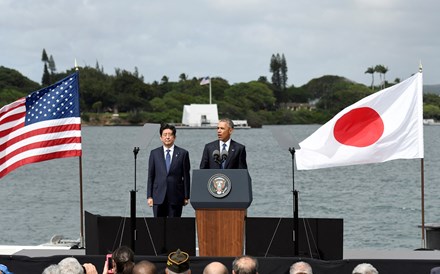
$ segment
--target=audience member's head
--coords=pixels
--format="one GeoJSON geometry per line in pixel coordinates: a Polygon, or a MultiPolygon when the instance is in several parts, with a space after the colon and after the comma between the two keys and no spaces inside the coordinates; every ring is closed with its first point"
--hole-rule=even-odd
{"type": "Polygon", "coordinates": [[[67,257],[60,261],[58,264],[60,272],[58,273],[65,274],[83,274],[84,272],[84,270],[82,266],[75,257],[67,257]]]}
{"type": "Polygon", "coordinates": [[[178,250],[169,254],[167,262],[167,266],[165,270],[166,273],[172,274],[179,273],[183,273],[187,274],[191,273],[189,262],[189,256],[186,252],[182,252],[179,248],[178,250]]]}
{"type": "Polygon", "coordinates": [[[3,264],[0,264],[0,273],[8,274],[12,274],[14,273],[10,272],[7,266],[3,264]]]}
{"type": "Polygon", "coordinates": [[[47,267],[43,270],[42,274],[60,274],[60,268],[58,264],[53,264],[47,267]]]}
{"type": "Polygon", "coordinates": [[[157,269],[155,265],[151,262],[146,260],[143,260],[135,264],[134,268],[133,266],[132,274],[155,274],[157,273],[157,269]]]}
{"type": "Polygon", "coordinates": [[[228,274],[228,270],[226,266],[219,262],[211,262],[204,268],[203,273],[204,274],[228,274]]]}
{"type": "Polygon", "coordinates": [[[131,273],[132,269],[134,266],[134,253],[129,247],[125,246],[122,246],[118,248],[112,253],[112,259],[116,266],[116,269],[117,273],[131,273]]]}
{"type": "Polygon", "coordinates": [[[233,262],[232,267],[232,273],[235,274],[254,274],[258,273],[258,263],[257,259],[253,257],[248,255],[244,255],[244,256],[237,257],[233,262]]]}
{"type": "Polygon", "coordinates": [[[362,264],[358,264],[353,270],[352,274],[376,274],[380,273],[376,270],[376,268],[371,265],[372,264],[364,263],[360,263],[362,264]]]}
{"type": "Polygon", "coordinates": [[[312,267],[308,263],[301,261],[300,261],[291,265],[289,274],[313,274],[312,267]]]}

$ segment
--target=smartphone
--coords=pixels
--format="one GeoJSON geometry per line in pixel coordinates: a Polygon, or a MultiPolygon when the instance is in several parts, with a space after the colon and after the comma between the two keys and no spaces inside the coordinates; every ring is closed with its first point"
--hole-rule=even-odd
{"type": "Polygon", "coordinates": [[[110,274],[114,274],[113,267],[113,265],[112,254],[107,254],[106,257],[106,259],[108,267],[108,272],[106,273],[110,274]]]}

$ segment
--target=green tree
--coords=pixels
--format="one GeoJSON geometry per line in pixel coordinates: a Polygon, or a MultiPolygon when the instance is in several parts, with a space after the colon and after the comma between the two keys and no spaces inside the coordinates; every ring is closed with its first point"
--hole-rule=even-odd
{"type": "Polygon", "coordinates": [[[42,84],[43,86],[47,86],[51,84],[51,80],[50,73],[49,73],[47,64],[45,62],[44,66],[44,70],[42,78],[42,84]]]}
{"type": "Polygon", "coordinates": [[[134,111],[138,111],[144,109],[148,109],[148,102],[149,98],[145,98],[147,89],[146,84],[133,73],[122,69],[112,82],[112,88],[114,91],[117,99],[116,104],[118,110],[123,112],[134,111]]]}
{"type": "Polygon", "coordinates": [[[272,83],[275,87],[276,88],[280,90],[282,86],[281,66],[281,59],[279,54],[277,53],[276,55],[274,54],[273,53],[271,58],[270,65],[270,71],[272,74],[272,78],[271,76],[272,83]]]}
{"type": "Polygon", "coordinates": [[[52,55],[50,55],[48,63],[48,67],[50,72],[50,74],[55,74],[56,72],[56,67],[54,59],[52,55]]]}
{"type": "MultiPolygon", "coordinates": [[[[229,89],[225,90],[225,100],[226,102],[239,107],[243,110],[250,110],[255,111],[264,110],[270,108],[274,104],[276,100],[273,94],[273,91],[269,89],[266,85],[256,81],[246,83],[241,83],[232,85],[229,89]]],[[[243,119],[245,117],[235,117],[243,119]]]]}
{"type": "Polygon", "coordinates": [[[369,66],[365,72],[365,74],[371,74],[372,78],[371,87],[372,90],[374,90],[374,77],[375,69],[372,65],[370,68],[369,66]]]}
{"type": "Polygon", "coordinates": [[[45,49],[43,48],[42,56],[41,61],[45,63],[47,63],[49,60],[48,56],[45,49]]]}
{"type": "Polygon", "coordinates": [[[388,67],[387,67],[383,65],[376,65],[374,69],[375,71],[375,72],[379,73],[380,79],[381,80],[380,89],[381,89],[385,88],[386,80],[385,81],[385,76],[388,71],[388,67]],[[382,77],[383,75],[383,79],[382,81],[382,77]]]}
{"type": "Polygon", "coordinates": [[[288,81],[287,70],[288,72],[287,63],[284,55],[283,53],[280,62],[280,67],[281,83],[281,87],[284,91],[287,87],[287,79],[288,81]]]}
{"type": "Polygon", "coordinates": [[[0,90],[4,89],[8,89],[17,90],[27,95],[31,92],[37,90],[42,87],[37,83],[24,76],[19,72],[13,69],[7,68],[3,66],[0,66],[0,90]]]}
{"type": "Polygon", "coordinates": [[[341,82],[336,85],[332,86],[328,93],[321,97],[317,105],[317,108],[328,111],[330,115],[335,115],[343,109],[348,106],[354,103],[371,94],[371,90],[365,86],[360,84],[353,83],[347,82],[341,82]]]}
{"type": "Polygon", "coordinates": [[[3,88],[5,89],[0,89],[0,108],[12,102],[17,100],[22,97],[25,97],[27,94],[23,92],[13,88],[3,88]]]}
{"type": "Polygon", "coordinates": [[[169,82],[169,78],[168,77],[164,75],[161,79],[161,82],[159,83],[163,84],[167,84],[169,82]]]}
{"type": "MultiPolygon", "coordinates": [[[[80,81],[80,88],[81,110],[84,111],[96,111],[93,105],[97,102],[101,102],[100,111],[112,111],[115,104],[117,100],[116,95],[112,87],[112,84],[114,77],[105,74],[101,71],[91,67],[86,66],[79,69],[80,81]]],[[[73,69],[66,74],[66,75],[74,72],[73,69]]]]}
{"type": "Polygon", "coordinates": [[[185,73],[181,73],[179,76],[179,81],[186,81],[188,77],[185,73]]]}

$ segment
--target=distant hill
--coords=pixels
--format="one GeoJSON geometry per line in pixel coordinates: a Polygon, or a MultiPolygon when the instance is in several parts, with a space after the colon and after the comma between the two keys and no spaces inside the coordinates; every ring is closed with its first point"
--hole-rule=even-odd
{"type": "Polygon", "coordinates": [[[39,84],[22,75],[21,73],[16,70],[4,67],[5,66],[0,66],[0,90],[7,89],[13,89],[27,94],[33,91],[40,89],[41,87],[39,84]]]}
{"type": "Polygon", "coordinates": [[[440,96],[440,84],[435,84],[437,85],[424,85],[423,88],[424,93],[430,93],[439,94],[440,96]]]}

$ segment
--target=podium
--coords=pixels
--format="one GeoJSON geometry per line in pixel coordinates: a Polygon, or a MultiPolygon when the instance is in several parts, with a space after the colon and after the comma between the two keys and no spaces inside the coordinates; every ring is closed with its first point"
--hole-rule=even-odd
{"type": "Polygon", "coordinates": [[[199,256],[238,256],[243,255],[244,246],[245,224],[246,211],[252,202],[252,185],[250,176],[246,169],[203,169],[193,171],[193,176],[191,192],[191,203],[196,212],[196,219],[199,250],[199,256]]]}

